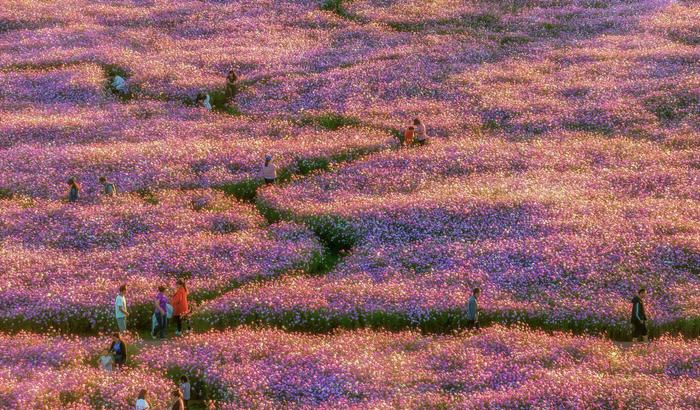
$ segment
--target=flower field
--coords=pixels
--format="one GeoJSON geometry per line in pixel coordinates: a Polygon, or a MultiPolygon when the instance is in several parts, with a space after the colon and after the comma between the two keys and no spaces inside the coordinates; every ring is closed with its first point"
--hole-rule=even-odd
{"type": "Polygon", "coordinates": [[[191,408],[230,409],[246,408],[689,409],[700,408],[700,192],[700,4],[686,0],[506,0],[64,0],[5,0],[0,7],[0,408],[133,409],[139,390],[149,388],[151,408],[169,408],[174,378],[186,373],[194,382],[191,408]],[[171,297],[177,279],[187,279],[194,334],[161,342],[146,338],[157,285],[165,285],[171,297]],[[113,300],[121,284],[128,285],[130,359],[125,370],[108,374],[95,364],[116,328],[113,300]],[[644,286],[652,344],[629,345],[631,297],[644,286]],[[416,116],[426,123],[428,144],[402,147],[397,139],[416,116]],[[473,287],[479,287],[480,333],[463,332],[467,303],[473,287]],[[269,154],[277,168],[275,185],[264,185],[262,167],[269,154]],[[67,202],[69,177],[81,185],[79,200],[67,202]],[[117,186],[117,196],[102,195],[101,175],[117,186]],[[225,79],[231,68],[238,74],[233,97],[225,79]],[[208,94],[209,109],[197,97],[208,94]]]}

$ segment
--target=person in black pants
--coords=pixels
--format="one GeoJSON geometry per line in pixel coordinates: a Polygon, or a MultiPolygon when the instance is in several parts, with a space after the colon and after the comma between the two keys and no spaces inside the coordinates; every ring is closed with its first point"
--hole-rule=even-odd
{"type": "Polygon", "coordinates": [[[118,370],[126,363],[127,357],[127,347],[125,343],[121,338],[121,336],[118,332],[113,335],[113,340],[109,350],[114,354],[114,362],[118,370]]]}
{"type": "Polygon", "coordinates": [[[640,288],[635,296],[632,300],[632,307],[631,322],[634,328],[633,335],[633,342],[643,341],[647,343],[648,339],[647,316],[646,317],[643,301],[646,294],[646,288],[640,288]]]}

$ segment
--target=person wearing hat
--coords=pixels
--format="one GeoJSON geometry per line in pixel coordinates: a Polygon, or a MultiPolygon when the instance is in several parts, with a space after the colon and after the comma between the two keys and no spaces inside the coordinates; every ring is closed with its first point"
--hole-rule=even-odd
{"type": "Polygon", "coordinates": [[[272,155],[268,154],[265,158],[265,164],[263,168],[263,176],[265,184],[272,184],[275,182],[277,174],[276,171],[276,167],[273,161],[272,155]]]}

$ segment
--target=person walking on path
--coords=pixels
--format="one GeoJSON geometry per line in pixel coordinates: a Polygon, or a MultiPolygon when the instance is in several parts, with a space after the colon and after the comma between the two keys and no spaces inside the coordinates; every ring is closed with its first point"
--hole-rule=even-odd
{"type": "Polygon", "coordinates": [[[237,84],[238,77],[235,71],[232,68],[228,73],[226,80],[226,94],[227,104],[229,104],[235,97],[237,93],[237,84]]]}
{"type": "Polygon", "coordinates": [[[179,390],[181,389],[176,389],[172,391],[172,396],[174,400],[173,404],[171,405],[170,410],[185,410],[185,407],[183,399],[183,393],[179,390]]]}
{"type": "Polygon", "coordinates": [[[118,326],[119,332],[125,332],[127,329],[127,323],[126,323],[128,315],[127,302],[125,296],[127,288],[126,284],[119,287],[119,292],[115,300],[115,313],[116,321],[118,326]]]}
{"type": "Polygon", "coordinates": [[[188,407],[190,398],[191,398],[191,385],[187,376],[183,374],[180,378],[180,383],[179,388],[183,395],[183,400],[185,408],[185,409],[188,407]]]}
{"type": "Polygon", "coordinates": [[[99,183],[103,186],[103,193],[105,196],[112,197],[116,196],[117,192],[115,184],[111,182],[109,182],[105,176],[101,176],[99,179],[99,183]]]}
{"type": "Polygon", "coordinates": [[[468,300],[467,315],[467,329],[480,329],[479,320],[479,316],[477,300],[481,292],[479,288],[474,288],[472,295],[468,300]]]}
{"type": "Polygon", "coordinates": [[[148,410],[151,408],[147,400],[148,393],[146,389],[142,389],[139,394],[136,402],[135,409],[138,410],[148,410]]]}
{"type": "Polygon", "coordinates": [[[167,321],[167,299],[164,294],[165,290],[165,286],[158,286],[158,292],[155,298],[154,303],[155,313],[157,322],[157,326],[154,333],[154,339],[157,335],[160,339],[165,339],[165,333],[167,321]]]}
{"type": "Polygon", "coordinates": [[[425,124],[418,118],[414,118],[413,124],[415,131],[415,142],[419,145],[423,145],[427,144],[428,139],[425,124]]]}
{"type": "Polygon", "coordinates": [[[273,160],[272,155],[268,154],[265,158],[265,163],[263,169],[263,176],[265,184],[272,184],[275,182],[277,175],[276,166],[273,160]]]}
{"type": "Polygon", "coordinates": [[[633,333],[633,342],[643,341],[644,342],[648,342],[648,337],[647,318],[644,307],[643,300],[646,294],[646,288],[640,288],[632,300],[632,307],[631,322],[634,328],[633,333]]]}
{"type": "Polygon", "coordinates": [[[68,181],[69,189],[68,197],[68,201],[72,203],[78,201],[80,194],[80,186],[77,182],[75,178],[71,177],[68,181]]]}
{"type": "Polygon", "coordinates": [[[113,340],[111,345],[109,351],[113,353],[114,357],[114,362],[118,369],[121,369],[126,362],[127,358],[127,346],[125,342],[121,339],[121,335],[118,333],[113,334],[113,340]]]}
{"type": "Polygon", "coordinates": [[[182,334],[182,323],[185,316],[189,313],[188,299],[188,291],[184,279],[177,279],[177,289],[172,298],[173,315],[176,325],[176,335],[179,336],[182,334]]]}

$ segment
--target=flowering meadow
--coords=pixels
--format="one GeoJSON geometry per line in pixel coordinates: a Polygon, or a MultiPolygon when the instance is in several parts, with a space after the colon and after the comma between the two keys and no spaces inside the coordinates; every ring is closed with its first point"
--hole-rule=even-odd
{"type": "Polygon", "coordinates": [[[175,377],[188,374],[193,380],[193,408],[227,409],[260,408],[689,409],[700,408],[700,192],[700,4],[687,0],[96,0],[2,0],[0,14],[0,407],[23,409],[133,409],[140,388],[149,388],[151,408],[168,408],[175,377]],[[172,296],[176,279],[187,279],[194,334],[163,342],[144,339],[159,284],[172,296]],[[129,361],[126,370],[108,375],[95,365],[115,329],[114,300],[121,284],[127,284],[129,361]],[[631,298],[644,286],[652,344],[629,345],[631,298]],[[480,333],[461,333],[472,288],[479,287],[480,333]],[[402,147],[399,138],[416,117],[424,120],[429,143],[402,147]],[[275,185],[263,184],[263,165],[268,154],[277,168],[275,185]],[[67,202],[70,177],[81,186],[78,201],[67,202]],[[115,197],[103,195],[102,175],[118,189],[115,197]],[[233,92],[225,86],[230,69],[238,75],[233,92]]]}

